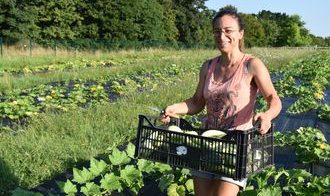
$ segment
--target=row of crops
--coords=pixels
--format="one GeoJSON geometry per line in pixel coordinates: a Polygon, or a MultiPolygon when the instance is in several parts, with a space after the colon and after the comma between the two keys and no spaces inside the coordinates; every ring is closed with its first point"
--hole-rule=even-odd
{"type": "Polygon", "coordinates": [[[20,89],[1,95],[0,111],[2,124],[4,125],[24,119],[45,111],[54,110],[67,111],[76,107],[85,107],[96,102],[104,102],[113,101],[119,97],[126,95],[132,92],[148,90],[153,90],[156,86],[155,80],[156,82],[170,83],[171,81],[165,79],[171,77],[175,77],[181,72],[182,74],[185,70],[180,70],[175,64],[171,64],[161,70],[154,70],[150,71],[144,70],[140,70],[134,73],[118,74],[109,78],[104,78],[96,80],[74,80],[59,82],[55,82],[46,85],[42,84],[33,88],[21,90],[20,89]]]}
{"type": "MultiPolygon", "coordinates": [[[[164,54],[153,54],[141,59],[140,55],[128,53],[128,60],[117,58],[112,66],[105,67],[103,63],[96,65],[95,69],[85,68],[68,67],[59,71],[49,71],[24,73],[17,70],[4,73],[3,77],[30,80],[36,77],[51,76],[59,72],[65,72],[74,73],[72,78],[76,78],[77,73],[81,70],[95,71],[99,68],[104,68],[110,75],[101,75],[95,78],[81,79],[71,79],[35,85],[30,88],[21,88],[7,89],[1,92],[0,137],[2,138],[0,158],[1,173],[0,180],[0,191],[1,195],[18,186],[26,188],[31,188],[35,186],[80,162],[98,154],[107,151],[106,147],[116,146],[129,137],[134,137],[130,133],[135,131],[136,123],[132,122],[132,116],[137,116],[137,112],[127,116],[125,110],[129,109],[131,113],[138,108],[144,108],[140,104],[132,103],[133,109],[126,106],[125,101],[117,101],[119,97],[124,100],[139,97],[134,95],[140,94],[146,91],[153,92],[160,85],[171,85],[179,80],[168,80],[168,78],[175,78],[184,72],[179,70],[179,66],[169,60],[165,50],[164,54]],[[152,65],[153,69],[136,64],[141,61],[153,61],[154,65],[158,60],[167,62],[162,66],[152,65]],[[122,122],[115,119],[119,118],[122,122]]],[[[180,58],[179,54],[174,58],[180,58]]],[[[23,83],[22,86],[30,86],[23,83]]],[[[32,66],[28,69],[33,70],[32,66]]]]}
{"type": "Polygon", "coordinates": [[[280,80],[276,81],[275,86],[278,92],[281,97],[297,97],[298,99],[289,107],[287,112],[291,114],[297,114],[309,111],[315,109],[319,109],[318,117],[324,120],[330,120],[330,106],[326,104],[324,100],[326,95],[325,90],[329,87],[330,69],[330,59],[326,52],[321,54],[312,56],[307,59],[301,59],[297,61],[293,62],[281,67],[281,69],[276,73],[280,80]]]}
{"type": "MultiPolygon", "coordinates": [[[[44,113],[63,113],[75,110],[79,108],[88,108],[98,104],[115,102],[119,99],[132,96],[136,93],[149,93],[156,92],[165,86],[180,86],[181,79],[188,75],[196,77],[201,63],[195,63],[180,65],[171,63],[163,66],[157,66],[152,69],[134,69],[118,74],[114,74],[101,78],[84,80],[80,79],[76,80],[61,81],[38,85],[28,89],[17,89],[7,92],[1,92],[0,113],[1,132],[14,133],[18,131],[17,127],[28,125],[30,120],[44,113]]],[[[134,145],[129,144],[125,150],[112,149],[107,157],[103,159],[92,158],[88,167],[73,169],[73,178],[63,182],[58,182],[58,186],[64,194],[73,194],[82,193],[86,195],[104,195],[116,192],[136,195],[144,188],[146,179],[158,182],[158,186],[161,191],[166,192],[170,195],[193,195],[191,176],[187,170],[174,170],[168,166],[143,160],[137,160],[133,158],[134,145]]],[[[281,97],[296,97],[297,99],[287,112],[294,115],[308,112],[312,110],[317,110],[319,119],[330,121],[330,106],[324,101],[327,97],[325,90],[329,87],[330,71],[330,58],[327,52],[307,57],[297,60],[285,65],[273,73],[276,79],[275,86],[281,97]]],[[[319,195],[329,193],[330,181],[330,176],[315,176],[303,169],[289,170],[278,168],[271,168],[263,172],[251,177],[247,189],[240,194],[245,195],[261,195],[269,193],[280,196],[283,192],[301,195],[319,195]]],[[[294,146],[300,162],[308,164],[328,160],[330,156],[330,147],[322,132],[314,128],[306,127],[287,134],[276,133],[277,145],[290,145],[294,146]]],[[[60,71],[88,67],[106,67],[110,68],[119,64],[115,61],[101,62],[91,62],[83,61],[80,66],[71,63],[33,68],[26,67],[20,70],[4,70],[1,74],[16,74],[24,76],[28,74],[41,74],[51,71],[60,71]]],[[[25,189],[16,188],[14,194],[28,193],[25,189]]],[[[259,101],[261,109],[266,106],[261,98],[259,101]]],[[[196,125],[196,118],[186,118],[192,120],[196,125]]]]}
{"type": "MultiPolygon", "coordinates": [[[[126,93],[148,89],[151,90],[155,81],[168,82],[167,78],[177,77],[176,75],[185,73],[190,67],[180,67],[173,64],[151,71],[147,70],[140,70],[136,72],[122,74],[96,80],[75,80],[60,82],[55,82],[46,85],[42,84],[31,89],[17,90],[5,94],[1,94],[0,112],[2,122],[17,119],[22,119],[49,109],[53,109],[66,110],[71,107],[82,106],[94,101],[108,101],[126,93]]],[[[283,66],[275,73],[279,79],[275,82],[275,86],[280,96],[283,97],[294,96],[299,98],[288,110],[289,113],[296,114],[309,111],[313,109],[320,109],[319,113],[319,117],[324,120],[329,120],[329,106],[323,102],[325,95],[325,91],[329,83],[328,80],[330,71],[329,60],[326,52],[322,54],[313,56],[312,58],[299,60],[283,66]]],[[[115,62],[85,62],[83,63],[71,63],[61,64],[53,67],[59,70],[77,68],[82,68],[86,66],[98,66],[113,65],[115,62]]],[[[49,71],[49,69],[43,69],[39,67],[35,67],[32,72],[49,71]]],[[[198,70],[198,67],[193,67],[193,70],[198,70]]],[[[14,72],[18,73],[22,70],[15,70],[14,72]]],[[[24,68],[23,71],[28,68],[24,68]]]]}
{"type": "MultiPolygon", "coordinates": [[[[46,85],[42,84],[29,89],[18,89],[5,94],[1,94],[0,113],[0,121],[2,125],[26,118],[48,110],[60,110],[65,111],[71,108],[78,107],[84,107],[94,102],[111,101],[122,95],[137,91],[152,90],[156,87],[159,82],[165,83],[171,81],[166,78],[178,77],[177,75],[185,73],[190,68],[186,67],[180,67],[174,64],[163,67],[156,70],[142,70],[132,73],[119,74],[106,78],[95,80],[74,80],[59,82],[55,82],[46,85]]],[[[329,59],[326,53],[313,56],[312,58],[300,60],[281,67],[279,71],[275,73],[279,79],[275,82],[275,86],[278,92],[281,97],[295,96],[299,99],[286,111],[291,114],[297,114],[315,109],[319,109],[319,117],[323,120],[330,120],[330,106],[324,102],[326,88],[329,84],[328,80],[330,71],[329,59]]],[[[97,65],[93,62],[83,64],[84,66],[94,64],[94,66],[102,66],[113,63],[107,62],[103,62],[97,65]]],[[[72,68],[68,62],[66,69],[72,68]]],[[[199,67],[193,67],[196,71],[199,67]]]]}

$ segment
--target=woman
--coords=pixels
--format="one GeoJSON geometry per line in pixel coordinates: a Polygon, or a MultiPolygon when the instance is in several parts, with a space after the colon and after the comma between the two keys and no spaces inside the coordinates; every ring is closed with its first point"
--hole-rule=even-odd
{"type": "MultiPolygon", "coordinates": [[[[199,81],[195,94],[190,98],[182,102],[171,105],[165,108],[161,121],[169,121],[169,117],[175,117],[180,114],[188,114],[193,115],[203,110],[206,105],[207,111],[207,117],[206,128],[211,129],[228,129],[245,130],[253,127],[252,122],[259,120],[261,124],[260,133],[265,134],[269,129],[271,125],[271,121],[280,113],[281,107],[281,102],[275,90],[271,80],[269,72],[261,60],[243,52],[243,45],[244,27],[242,19],[235,11],[229,10],[222,10],[213,18],[213,32],[216,45],[219,50],[221,55],[214,58],[204,63],[200,72],[199,81]],[[254,115],[253,111],[258,89],[268,104],[268,110],[254,115]]],[[[246,183],[246,179],[238,181],[231,178],[215,175],[211,175],[196,171],[192,171],[194,182],[195,194],[200,196],[215,195],[227,196],[232,195],[237,195],[240,189],[245,187],[246,183]]]]}

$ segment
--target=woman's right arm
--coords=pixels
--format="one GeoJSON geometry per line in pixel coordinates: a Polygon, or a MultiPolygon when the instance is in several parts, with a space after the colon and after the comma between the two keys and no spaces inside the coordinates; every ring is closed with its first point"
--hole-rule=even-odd
{"type": "Polygon", "coordinates": [[[189,114],[191,115],[196,114],[203,110],[205,106],[205,100],[203,94],[203,90],[205,82],[205,79],[207,75],[209,63],[209,61],[206,61],[203,65],[200,72],[199,76],[199,80],[197,88],[193,96],[190,98],[182,102],[173,104],[174,105],[167,106],[164,111],[165,112],[163,118],[163,120],[168,121],[170,116],[171,117],[178,117],[179,114],[189,114]],[[168,118],[168,119],[165,120],[164,118],[168,118]]]}

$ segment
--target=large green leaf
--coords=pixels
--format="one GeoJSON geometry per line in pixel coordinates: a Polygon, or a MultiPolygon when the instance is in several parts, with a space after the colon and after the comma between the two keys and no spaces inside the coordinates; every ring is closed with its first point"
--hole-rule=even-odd
{"type": "Polygon", "coordinates": [[[137,166],[138,164],[138,169],[142,172],[151,173],[156,171],[155,164],[153,162],[143,159],[138,159],[137,166]]]}
{"type": "Polygon", "coordinates": [[[89,170],[93,173],[95,177],[100,175],[101,174],[106,170],[108,166],[106,162],[105,164],[105,161],[101,160],[99,161],[94,158],[92,158],[90,162],[90,166],[89,170]]]}
{"type": "Polygon", "coordinates": [[[159,181],[158,187],[159,187],[162,192],[164,192],[169,186],[169,185],[173,183],[174,181],[175,176],[172,174],[165,174],[167,175],[162,175],[159,181]]]}
{"type": "Polygon", "coordinates": [[[261,190],[258,194],[258,196],[282,196],[282,192],[280,187],[267,187],[269,188],[265,188],[261,189],[261,190]]]}
{"type": "Polygon", "coordinates": [[[90,183],[86,183],[86,185],[82,187],[81,188],[81,192],[85,194],[86,195],[101,195],[100,187],[94,183],[92,182],[88,182],[90,183]]]}
{"type": "Polygon", "coordinates": [[[142,179],[142,175],[141,171],[136,168],[132,165],[127,165],[124,169],[120,171],[120,177],[122,177],[122,178],[128,185],[129,186],[130,186],[135,183],[137,183],[137,182],[141,177],[142,179]]]}
{"type": "Polygon", "coordinates": [[[135,150],[135,145],[131,143],[130,142],[127,146],[126,150],[127,154],[130,158],[134,158],[135,150]]]}
{"type": "Polygon", "coordinates": [[[126,153],[126,152],[118,150],[119,149],[115,148],[112,153],[113,154],[109,155],[109,159],[113,165],[123,165],[129,163],[131,160],[126,153]]]}
{"type": "Polygon", "coordinates": [[[58,185],[61,191],[62,192],[63,192],[69,195],[73,195],[78,192],[76,185],[75,185],[69,180],[65,181],[67,182],[62,182],[58,181],[56,182],[58,185]]]}
{"type": "Polygon", "coordinates": [[[87,183],[88,182],[95,178],[94,177],[92,173],[87,169],[84,167],[83,166],[83,170],[81,170],[74,168],[73,171],[73,181],[77,182],[81,184],[87,183]]]}
{"type": "Polygon", "coordinates": [[[111,174],[107,174],[102,178],[100,182],[101,182],[101,187],[106,190],[110,193],[113,191],[116,191],[121,192],[123,189],[121,182],[120,177],[117,176],[112,173],[111,174]]]}
{"type": "Polygon", "coordinates": [[[189,179],[185,182],[186,190],[187,190],[189,194],[194,194],[194,188],[193,179],[189,179]]]}

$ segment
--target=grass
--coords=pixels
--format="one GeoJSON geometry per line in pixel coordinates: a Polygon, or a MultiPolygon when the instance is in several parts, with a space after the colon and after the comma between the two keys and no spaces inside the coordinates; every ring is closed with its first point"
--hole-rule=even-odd
{"type": "Polygon", "coordinates": [[[184,80],[187,82],[173,86],[168,86],[150,94],[148,93],[137,93],[130,96],[115,103],[98,104],[88,109],[79,109],[60,114],[48,113],[43,114],[31,121],[27,127],[21,127],[18,132],[9,132],[1,134],[1,149],[7,149],[0,152],[1,159],[7,164],[0,167],[8,172],[0,177],[1,191],[9,190],[18,185],[27,188],[31,188],[46,180],[50,179],[55,176],[60,172],[72,167],[83,160],[87,160],[100,154],[106,153],[106,149],[116,146],[133,138],[137,127],[137,118],[138,114],[156,114],[148,109],[148,106],[153,106],[162,107],[169,103],[186,98],[193,92],[194,84],[188,80],[184,80]],[[178,89],[181,84],[191,88],[186,88],[186,92],[177,93],[173,96],[173,88],[178,89]]]}
{"type": "MultiPolygon", "coordinates": [[[[66,169],[74,166],[74,164],[82,160],[87,160],[99,154],[104,153],[107,148],[122,143],[133,134],[133,123],[137,113],[134,109],[128,108],[125,102],[120,101],[113,105],[109,104],[99,105],[86,109],[80,109],[60,114],[45,114],[31,121],[28,127],[22,128],[18,133],[12,134],[1,134],[1,149],[7,149],[1,151],[1,159],[5,160],[9,169],[18,180],[18,185],[30,188],[66,169]],[[126,113],[129,109],[130,114],[126,113]]],[[[8,177],[3,175],[0,178],[1,185],[13,184],[7,182],[8,177]]],[[[15,188],[11,186],[9,188],[15,188]]]]}
{"type": "MultiPolygon", "coordinates": [[[[65,81],[79,79],[93,79],[106,77],[114,73],[126,72],[128,70],[137,70],[142,68],[153,69],[153,67],[162,66],[165,64],[174,64],[183,65],[190,63],[196,63],[201,64],[207,59],[215,56],[219,53],[214,50],[174,50],[152,49],[146,49],[138,51],[130,50],[119,51],[108,53],[97,52],[96,54],[92,53],[82,53],[77,56],[63,55],[63,57],[55,57],[52,55],[43,54],[38,57],[19,57],[0,59],[0,66],[4,68],[11,67],[14,63],[17,69],[23,69],[24,66],[36,66],[42,64],[47,64],[73,61],[78,59],[93,60],[113,60],[117,65],[113,67],[83,68],[81,69],[67,70],[59,72],[50,72],[46,73],[21,75],[4,74],[0,79],[0,92],[10,91],[14,89],[24,89],[33,87],[39,84],[45,84],[56,81],[65,81]]],[[[308,49],[295,50],[284,48],[271,48],[253,48],[246,51],[262,59],[265,64],[270,68],[276,69],[276,67],[280,66],[293,59],[307,55],[317,51],[308,49]]]]}
{"type": "MultiPolygon", "coordinates": [[[[198,77],[196,73],[187,73],[175,83],[169,86],[160,86],[154,92],[135,93],[114,103],[101,103],[85,109],[81,108],[64,113],[56,113],[46,112],[33,119],[26,127],[18,127],[17,131],[5,130],[0,130],[0,194],[4,194],[8,191],[18,186],[25,188],[32,188],[46,180],[50,179],[62,172],[73,167],[79,163],[106,152],[113,147],[134,138],[137,125],[137,114],[156,114],[147,107],[154,106],[161,108],[169,104],[186,99],[193,94],[197,84],[198,77]]],[[[32,87],[34,85],[60,80],[66,80],[74,78],[94,78],[145,67],[151,69],[155,67],[174,63],[180,66],[192,63],[200,64],[207,59],[216,55],[216,51],[212,50],[147,50],[143,51],[125,51],[107,54],[113,59],[128,63],[115,69],[105,69],[101,68],[49,73],[21,77],[9,76],[1,78],[1,85],[6,84],[12,89],[32,87]]],[[[276,66],[279,62],[286,63],[291,59],[298,58],[310,52],[305,50],[292,52],[288,50],[283,51],[276,49],[250,49],[251,53],[263,51],[262,58],[266,59],[269,65],[276,66]]]]}

